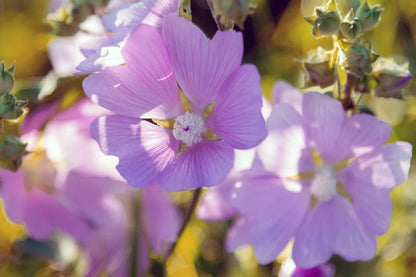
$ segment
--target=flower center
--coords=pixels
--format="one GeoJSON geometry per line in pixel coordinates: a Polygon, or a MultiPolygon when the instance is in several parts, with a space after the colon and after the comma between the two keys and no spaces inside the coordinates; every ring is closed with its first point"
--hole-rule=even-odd
{"type": "Polygon", "coordinates": [[[202,141],[202,134],[206,132],[206,128],[204,119],[200,116],[188,111],[186,113],[177,117],[174,124],[173,129],[173,134],[176,139],[181,141],[189,147],[196,143],[202,141]]]}
{"type": "Polygon", "coordinates": [[[335,174],[335,170],[330,166],[321,166],[316,169],[314,176],[312,180],[311,188],[311,192],[318,200],[322,201],[326,201],[331,199],[337,192],[337,180],[335,174]]]}

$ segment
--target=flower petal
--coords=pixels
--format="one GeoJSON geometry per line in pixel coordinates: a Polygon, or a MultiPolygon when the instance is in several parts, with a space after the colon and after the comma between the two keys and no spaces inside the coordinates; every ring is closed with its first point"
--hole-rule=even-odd
{"type": "Polygon", "coordinates": [[[162,24],[162,34],[164,41],[168,47],[174,68],[175,76],[184,93],[190,102],[195,112],[201,113],[208,104],[215,100],[220,88],[231,73],[240,66],[243,52],[243,41],[241,33],[232,31],[224,32],[218,31],[212,40],[209,40],[199,28],[191,23],[187,20],[176,15],[167,15],[162,24]]]}
{"type": "Polygon", "coordinates": [[[305,125],[308,127],[312,141],[313,140],[315,148],[323,159],[327,161],[331,155],[332,151],[337,145],[337,139],[341,129],[347,116],[340,102],[327,96],[317,92],[308,92],[303,96],[302,109],[303,117],[305,121],[305,125]]]}
{"type": "Polygon", "coordinates": [[[101,72],[90,76],[84,80],[83,85],[85,92],[93,101],[106,108],[116,113],[126,116],[148,118],[172,118],[178,115],[182,111],[180,103],[178,90],[167,50],[162,42],[157,29],[147,25],[140,25],[136,30],[132,32],[123,49],[122,54],[126,62],[126,66],[122,66],[108,67],[101,72]]]}
{"type": "Polygon", "coordinates": [[[364,114],[358,114],[346,119],[343,123],[342,128],[341,128],[333,150],[327,153],[327,159],[331,162],[339,162],[351,157],[358,156],[371,151],[383,145],[390,137],[392,128],[387,122],[380,120],[373,116],[364,114]]]}
{"type": "Polygon", "coordinates": [[[256,256],[260,264],[266,264],[273,261],[283,249],[300,226],[309,207],[309,194],[307,190],[302,190],[301,184],[294,184],[290,181],[284,181],[280,179],[259,177],[260,178],[253,178],[234,189],[232,198],[232,202],[237,208],[239,212],[248,217],[252,217],[252,223],[250,227],[251,237],[256,256]],[[288,191],[286,187],[295,186],[299,191],[288,191]]]}
{"type": "Polygon", "coordinates": [[[260,76],[255,66],[249,65],[243,65],[233,72],[221,88],[219,93],[213,110],[208,120],[208,126],[214,130],[220,137],[234,147],[240,149],[245,149],[253,147],[260,143],[261,140],[265,138],[267,132],[261,112],[262,102],[262,92],[260,84],[260,76]]]}
{"type": "Polygon", "coordinates": [[[116,66],[125,63],[124,59],[121,54],[121,48],[117,46],[105,46],[107,47],[102,47],[95,52],[87,56],[86,59],[81,62],[76,68],[80,74],[87,74],[91,73],[96,72],[110,66],[116,66]]]}
{"type": "Polygon", "coordinates": [[[154,251],[159,254],[164,255],[172,242],[176,241],[180,225],[179,212],[169,198],[168,194],[156,185],[147,187],[142,190],[143,224],[148,239],[151,243],[154,251]]]}
{"type": "Polygon", "coordinates": [[[407,180],[412,154],[412,147],[409,143],[403,142],[397,142],[391,144],[385,145],[373,151],[358,157],[339,173],[341,177],[349,182],[356,182],[373,186],[377,188],[384,188],[391,189],[407,180]]]}
{"type": "Polygon", "coordinates": [[[161,127],[139,119],[130,118],[122,116],[108,116],[99,118],[92,123],[91,128],[92,137],[98,142],[101,148],[104,153],[117,156],[120,159],[117,168],[120,173],[132,187],[143,187],[154,183],[162,170],[175,158],[176,153],[175,149],[179,149],[179,144],[167,130],[161,127]]]}
{"type": "Polygon", "coordinates": [[[389,229],[392,212],[392,203],[389,189],[381,189],[354,181],[340,179],[352,200],[352,204],[355,212],[358,217],[367,229],[377,235],[382,235],[389,229]]]}
{"type": "Polygon", "coordinates": [[[313,169],[314,163],[311,149],[307,148],[308,144],[308,137],[305,131],[302,117],[293,107],[288,104],[278,104],[273,107],[272,112],[267,122],[269,133],[266,139],[259,145],[258,150],[259,157],[263,163],[264,167],[268,170],[280,176],[294,176],[301,172],[305,172],[313,169]]]}
{"type": "Polygon", "coordinates": [[[226,179],[217,186],[214,187],[205,192],[196,210],[196,214],[200,219],[205,221],[230,219],[238,214],[236,209],[230,202],[231,191],[233,188],[235,183],[238,179],[239,175],[232,171],[226,179]]]}
{"type": "Polygon", "coordinates": [[[127,226],[127,219],[124,208],[120,201],[111,193],[112,189],[114,192],[117,187],[127,187],[126,182],[116,181],[106,177],[100,177],[76,171],[71,171],[68,175],[61,192],[65,198],[78,213],[82,214],[82,216],[92,223],[95,228],[101,228],[107,230],[112,230],[119,229],[127,226]]]}
{"type": "Polygon", "coordinates": [[[339,196],[336,196],[329,201],[318,203],[305,221],[296,235],[293,251],[293,258],[296,264],[302,268],[308,268],[313,267],[328,261],[332,254],[338,254],[348,261],[363,260],[370,260],[375,254],[377,246],[375,238],[375,235],[367,233],[367,232],[354,212],[351,204],[339,196]]]}
{"type": "Polygon", "coordinates": [[[302,96],[301,92],[290,84],[286,82],[282,81],[277,81],[279,82],[276,82],[272,89],[273,104],[284,103],[285,103],[292,105],[301,115],[302,111],[302,96]]]}
{"type": "Polygon", "coordinates": [[[18,222],[22,222],[23,213],[24,207],[21,203],[25,203],[26,196],[26,192],[24,186],[23,173],[21,169],[16,172],[12,172],[8,170],[0,169],[1,185],[0,187],[1,191],[1,196],[4,202],[6,212],[9,218],[13,221],[18,222]]]}
{"type": "Polygon", "coordinates": [[[213,142],[202,142],[188,149],[181,155],[173,160],[171,164],[164,170],[162,179],[161,179],[159,184],[164,188],[168,190],[182,190],[201,187],[204,186],[214,186],[223,180],[227,175],[232,167],[234,155],[233,149],[229,145],[224,142],[218,141],[213,142]]]}
{"type": "Polygon", "coordinates": [[[233,224],[228,231],[226,237],[225,243],[225,247],[227,251],[234,251],[241,247],[242,246],[248,245],[252,243],[250,229],[251,224],[251,220],[246,217],[241,217],[235,222],[233,224]]]}
{"type": "Polygon", "coordinates": [[[72,210],[70,206],[68,207],[54,199],[48,195],[39,191],[32,192],[31,196],[26,198],[26,201],[24,205],[24,216],[23,221],[30,235],[37,240],[43,240],[48,239],[53,232],[58,230],[69,234],[82,242],[85,242],[93,238],[93,230],[83,218],[80,214],[72,210]]]}

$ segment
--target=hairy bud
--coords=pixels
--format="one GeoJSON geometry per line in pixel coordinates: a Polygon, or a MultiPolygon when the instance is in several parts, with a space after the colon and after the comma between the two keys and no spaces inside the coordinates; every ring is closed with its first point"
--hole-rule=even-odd
{"type": "Polygon", "coordinates": [[[21,142],[18,137],[17,137],[1,132],[0,135],[0,167],[13,171],[16,171],[20,167],[23,157],[26,152],[26,143],[21,142]]]}
{"type": "Polygon", "coordinates": [[[383,9],[380,8],[380,5],[375,5],[370,7],[367,1],[368,0],[365,0],[360,6],[357,10],[356,15],[356,16],[360,21],[362,31],[368,31],[376,27],[378,24],[380,20],[383,9]]]}
{"type": "Polygon", "coordinates": [[[354,12],[352,8],[342,23],[340,29],[343,36],[349,41],[354,41],[360,36],[361,32],[361,26],[360,21],[359,19],[354,17],[354,12]]]}
{"type": "Polygon", "coordinates": [[[307,54],[307,59],[302,61],[302,65],[305,72],[305,87],[318,86],[324,88],[334,84],[335,80],[335,76],[334,69],[331,63],[333,51],[327,51],[321,47],[317,47],[319,48],[310,50],[307,54]]]}
{"type": "Polygon", "coordinates": [[[391,97],[401,99],[402,97],[403,90],[408,84],[412,77],[408,69],[408,62],[404,63],[400,65],[396,63],[393,59],[381,58],[374,65],[373,75],[377,78],[378,82],[377,86],[374,88],[374,92],[375,96],[389,98],[391,97]]]}
{"type": "Polygon", "coordinates": [[[5,64],[2,60],[0,63],[0,95],[7,94],[13,89],[14,84],[15,80],[13,75],[14,71],[14,63],[8,68],[6,70],[5,64]]]}

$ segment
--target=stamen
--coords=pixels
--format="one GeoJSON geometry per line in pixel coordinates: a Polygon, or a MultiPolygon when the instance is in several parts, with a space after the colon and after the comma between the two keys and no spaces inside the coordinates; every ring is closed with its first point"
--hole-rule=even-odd
{"type": "Polygon", "coordinates": [[[333,196],[337,194],[337,181],[333,167],[327,166],[323,166],[317,168],[314,175],[311,186],[311,194],[321,201],[325,201],[330,200],[333,196]]]}
{"type": "Polygon", "coordinates": [[[187,111],[185,114],[181,115],[176,118],[175,123],[173,127],[173,134],[176,139],[183,142],[187,147],[189,147],[196,143],[202,141],[202,134],[204,134],[206,130],[205,123],[204,119],[200,116],[187,111]]]}

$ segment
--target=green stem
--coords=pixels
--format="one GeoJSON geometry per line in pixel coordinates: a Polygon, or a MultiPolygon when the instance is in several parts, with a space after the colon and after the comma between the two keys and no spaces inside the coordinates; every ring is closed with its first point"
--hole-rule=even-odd
{"type": "Polygon", "coordinates": [[[178,242],[191,219],[198,202],[199,198],[203,189],[199,188],[194,191],[192,200],[185,217],[182,225],[178,233],[177,239],[170,247],[165,257],[165,263],[169,258],[174,251],[178,243],[178,242]]]}
{"type": "Polygon", "coordinates": [[[132,213],[133,217],[133,229],[131,235],[131,239],[132,245],[131,243],[132,250],[131,254],[130,275],[132,277],[136,277],[137,275],[137,261],[139,257],[138,247],[139,241],[139,234],[141,221],[140,220],[140,195],[138,190],[134,191],[133,198],[132,209],[133,209],[132,213]]]}

